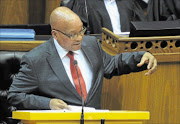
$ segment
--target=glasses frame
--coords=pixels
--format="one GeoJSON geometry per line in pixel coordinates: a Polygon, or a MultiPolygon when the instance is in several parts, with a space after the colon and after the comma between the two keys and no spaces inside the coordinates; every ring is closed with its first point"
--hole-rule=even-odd
{"type": "Polygon", "coordinates": [[[85,31],[86,31],[86,27],[83,26],[83,29],[77,34],[72,34],[74,35],[67,34],[57,29],[51,29],[57,31],[61,33],[66,36],[72,40],[76,39],[78,36],[83,35],[84,35],[85,31]]]}

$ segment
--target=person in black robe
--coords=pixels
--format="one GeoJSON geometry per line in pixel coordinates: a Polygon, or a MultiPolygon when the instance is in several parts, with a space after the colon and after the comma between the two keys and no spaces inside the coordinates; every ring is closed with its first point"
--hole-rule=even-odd
{"type": "MultiPolygon", "coordinates": [[[[112,24],[104,3],[104,0],[70,0],[65,6],[69,8],[79,15],[83,23],[87,28],[91,35],[92,34],[98,34],[102,33],[101,28],[104,27],[112,31],[113,31],[112,24]]],[[[145,20],[142,8],[139,5],[136,1],[137,0],[116,0],[116,2],[120,16],[120,19],[121,31],[124,32],[130,31],[130,22],[133,21],[143,21],[145,20]]]]}
{"type": "Polygon", "coordinates": [[[180,0],[149,0],[147,8],[147,21],[167,21],[180,19],[180,0]]]}

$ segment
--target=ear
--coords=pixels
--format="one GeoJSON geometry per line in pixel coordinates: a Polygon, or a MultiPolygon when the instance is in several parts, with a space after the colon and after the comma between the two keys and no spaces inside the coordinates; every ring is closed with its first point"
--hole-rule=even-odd
{"type": "Polygon", "coordinates": [[[53,37],[57,40],[57,32],[53,30],[52,29],[51,33],[53,37]]]}

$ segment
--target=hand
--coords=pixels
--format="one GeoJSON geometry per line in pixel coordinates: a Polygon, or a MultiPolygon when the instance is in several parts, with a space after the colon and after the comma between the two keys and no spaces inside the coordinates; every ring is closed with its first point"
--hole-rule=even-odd
{"type": "Polygon", "coordinates": [[[157,61],[155,57],[151,54],[148,52],[146,52],[141,59],[140,63],[137,64],[138,67],[140,67],[145,64],[148,64],[147,69],[150,70],[146,73],[144,74],[146,75],[150,75],[156,71],[157,69],[157,61]]]}
{"type": "Polygon", "coordinates": [[[54,99],[56,98],[50,100],[50,109],[53,110],[67,109],[70,110],[70,109],[65,102],[59,99],[54,99]]]}

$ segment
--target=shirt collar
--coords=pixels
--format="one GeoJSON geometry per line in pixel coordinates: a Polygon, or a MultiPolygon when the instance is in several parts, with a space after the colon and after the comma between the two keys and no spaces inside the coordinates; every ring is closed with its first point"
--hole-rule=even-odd
{"type": "MultiPolygon", "coordinates": [[[[62,59],[66,56],[69,51],[65,49],[60,46],[56,39],[52,38],[54,39],[54,43],[58,53],[61,59],[62,59]]],[[[76,50],[78,51],[73,51],[75,55],[76,54],[79,55],[80,54],[80,50],[76,50]]]]}

